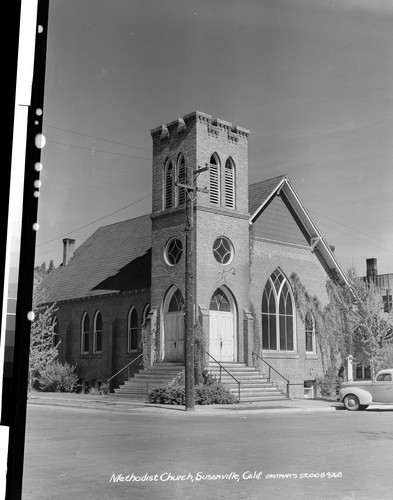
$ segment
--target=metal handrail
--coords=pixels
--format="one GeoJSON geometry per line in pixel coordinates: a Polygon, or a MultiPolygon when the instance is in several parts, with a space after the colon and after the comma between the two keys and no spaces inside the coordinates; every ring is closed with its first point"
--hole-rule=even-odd
{"type": "Polygon", "coordinates": [[[279,372],[271,365],[264,359],[256,353],[254,352],[252,352],[252,356],[257,356],[258,358],[269,366],[269,372],[268,379],[269,383],[271,379],[270,373],[271,375],[271,370],[272,370],[285,380],[287,389],[287,396],[289,399],[289,391],[290,381],[279,372]]]}
{"type": "Polygon", "coordinates": [[[143,356],[143,353],[142,353],[135,358],[129,363],[121,369],[116,373],[109,378],[107,380],[108,385],[110,381],[118,375],[132,364],[137,361],[137,360],[143,356]]]}
{"type": "Polygon", "coordinates": [[[221,383],[221,379],[222,369],[223,369],[235,380],[238,385],[238,394],[239,404],[240,402],[240,387],[241,381],[240,381],[233,376],[225,367],[212,356],[209,352],[205,351],[208,356],[214,360],[220,367],[220,381],[221,383]]]}

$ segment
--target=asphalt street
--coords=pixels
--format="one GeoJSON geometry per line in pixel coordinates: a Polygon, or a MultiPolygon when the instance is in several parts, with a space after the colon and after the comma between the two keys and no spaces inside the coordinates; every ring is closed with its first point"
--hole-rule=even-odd
{"type": "Polygon", "coordinates": [[[392,409],[375,408],[362,412],[333,411],[297,413],[274,411],[221,411],[215,415],[167,410],[157,413],[149,411],[127,412],[56,406],[28,405],[23,490],[23,500],[91,499],[98,500],[135,499],[272,499],[391,499],[393,488],[393,456],[392,409]]]}

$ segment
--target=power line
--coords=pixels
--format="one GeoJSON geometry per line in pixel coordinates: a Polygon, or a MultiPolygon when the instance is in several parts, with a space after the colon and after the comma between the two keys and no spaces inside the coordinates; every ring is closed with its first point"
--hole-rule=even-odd
{"type": "Polygon", "coordinates": [[[131,148],[138,149],[150,152],[151,154],[151,149],[136,146],[123,143],[104,138],[83,133],[74,131],[69,129],[58,127],[46,124],[44,124],[44,127],[59,130],[65,131],[73,134],[82,136],[94,139],[100,140],[119,145],[125,146],[131,148]]]}
{"type": "MultiPolygon", "coordinates": [[[[393,244],[375,236],[366,233],[355,228],[349,226],[333,219],[327,217],[314,211],[313,213],[319,217],[321,217],[332,222],[340,225],[352,231],[357,232],[368,238],[374,239],[379,241],[386,245],[393,247],[393,244]]],[[[343,233],[344,235],[344,232],[336,228],[332,228],[331,226],[327,226],[329,227],[343,233]]],[[[362,239],[354,235],[350,235],[360,240],[362,239]]],[[[377,247],[380,248],[382,247],[377,247]]]]}
{"type": "Polygon", "coordinates": [[[67,232],[67,233],[57,236],[56,237],[49,240],[38,245],[37,244],[37,248],[57,240],[68,235],[78,231],[94,224],[103,220],[132,206],[150,197],[152,195],[150,194],[146,196],[117,210],[102,217],[86,224],[80,227],[67,232]]]}
{"type": "Polygon", "coordinates": [[[125,154],[118,153],[111,151],[96,149],[95,147],[91,147],[75,145],[67,143],[60,142],[49,140],[47,140],[47,143],[50,143],[59,145],[78,149],[87,150],[93,153],[102,153],[119,156],[139,159],[146,160],[151,160],[151,158],[141,157],[133,155],[125,154]]]}

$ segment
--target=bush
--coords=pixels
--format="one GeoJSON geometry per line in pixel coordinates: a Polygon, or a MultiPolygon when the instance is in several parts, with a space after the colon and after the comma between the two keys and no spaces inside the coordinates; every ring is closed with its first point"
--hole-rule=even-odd
{"type": "MultiPolygon", "coordinates": [[[[223,404],[232,404],[237,403],[237,399],[235,395],[230,392],[224,385],[219,382],[215,382],[209,381],[209,385],[198,385],[194,387],[195,395],[195,404],[198,405],[223,404]]],[[[171,384],[164,387],[159,387],[152,389],[149,393],[149,401],[158,404],[185,405],[185,387],[181,385],[175,385],[171,384]]]]}
{"type": "Polygon", "coordinates": [[[316,380],[317,386],[320,391],[320,395],[323,397],[333,397],[337,395],[339,390],[340,384],[343,380],[342,377],[333,374],[332,370],[328,370],[323,377],[317,377],[316,380]]]}
{"type": "Polygon", "coordinates": [[[67,363],[62,364],[56,361],[43,368],[40,372],[38,382],[40,390],[44,392],[75,392],[78,385],[78,376],[75,372],[75,366],[72,366],[67,363]]]}

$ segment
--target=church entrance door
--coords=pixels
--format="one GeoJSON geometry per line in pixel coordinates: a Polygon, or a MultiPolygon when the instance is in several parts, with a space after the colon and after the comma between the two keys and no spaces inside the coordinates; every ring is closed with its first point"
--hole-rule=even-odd
{"type": "Polygon", "coordinates": [[[168,305],[168,309],[164,316],[165,353],[164,360],[170,362],[184,362],[185,327],[184,322],[184,302],[180,291],[177,288],[171,295],[168,301],[166,301],[168,305]]]}
{"type": "Polygon", "coordinates": [[[228,297],[222,289],[217,289],[211,300],[210,307],[209,334],[210,332],[209,350],[210,354],[218,361],[222,361],[233,362],[235,359],[235,351],[234,347],[235,343],[234,334],[234,315],[228,297]]]}

